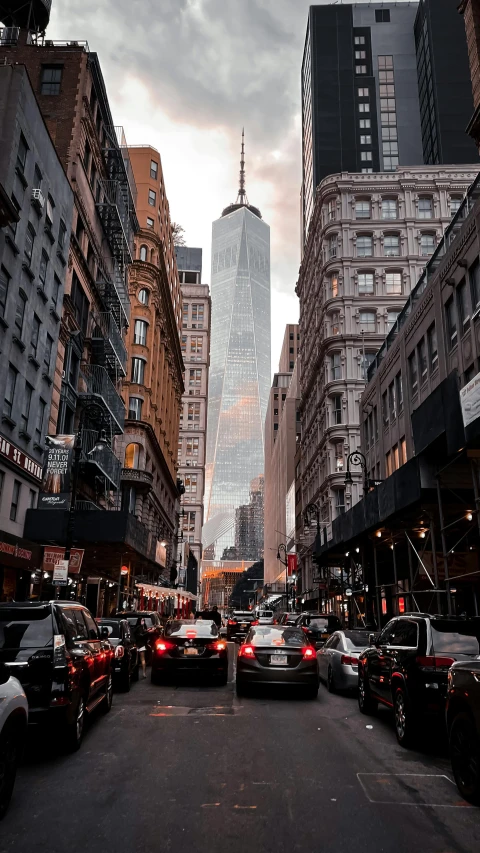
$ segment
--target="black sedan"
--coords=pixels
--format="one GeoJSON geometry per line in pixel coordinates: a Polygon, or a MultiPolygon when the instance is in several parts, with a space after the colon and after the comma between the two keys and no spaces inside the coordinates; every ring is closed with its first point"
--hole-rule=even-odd
{"type": "Polygon", "coordinates": [[[267,626],[258,625],[250,629],[245,641],[240,647],[237,660],[236,687],[238,695],[243,695],[254,685],[281,685],[302,688],[309,698],[317,698],[319,685],[319,672],[315,648],[307,641],[303,632],[296,627],[271,625],[267,626]]]}
{"type": "Polygon", "coordinates": [[[213,621],[199,620],[173,620],[167,624],[164,635],[156,641],[152,658],[151,681],[158,684],[167,676],[191,675],[208,676],[226,685],[228,677],[228,655],[227,642],[220,638],[218,629],[213,621]]]}
{"type": "Polygon", "coordinates": [[[227,639],[230,640],[237,641],[245,637],[252,623],[256,618],[255,614],[251,611],[234,611],[235,612],[229,616],[227,623],[227,639]]]}
{"type": "Polygon", "coordinates": [[[333,614],[307,613],[300,614],[295,624],[303,630],[309,642],[310,642],[318,648],[322,647],[334,631],[342,629],[339,619],[333,614]]]}
{"type": "Polygon", "coordinates": [[[480,805],[480,659],[472,661],[463,661],[455,663],[449,670],[446,716],[449,739],[452,769],[459,791],[466,800],[476,805],[480,805]]]}
{"type": "Polygon", "coordinates": [[[115,650],[113,673],[114,686],[125,691],[130,691],[131,680],[138,680],[139,674],[139,658],[136,644],[128,620],[112,617],[97,619],[100,629],[105,628],[108,632],[108,639],[115,650]]]}

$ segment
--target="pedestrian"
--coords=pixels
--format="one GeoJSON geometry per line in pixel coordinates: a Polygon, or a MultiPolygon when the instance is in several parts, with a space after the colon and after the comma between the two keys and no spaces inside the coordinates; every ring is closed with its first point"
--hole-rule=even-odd
{"type": "Polygon", "coordinates": [[[148,634],[146,622],[144,618],[140,618],[135,630],[135,638],[136,642],[144,679],[146,679],[146,648],[148,640],[148,634]]]}
{"type": "Polygon", "coordinates": [[[214,605],[210,614],[209,617],[216,624],[217,628],[220,628],[222,623],[222,619],[220,613],[219,614],[217,605],[214,605]]]}
{"type": "Polygon", "coordinates": [[[195,614],[192,610],[189,615],[189,620],[195,620],[195,614]]]}

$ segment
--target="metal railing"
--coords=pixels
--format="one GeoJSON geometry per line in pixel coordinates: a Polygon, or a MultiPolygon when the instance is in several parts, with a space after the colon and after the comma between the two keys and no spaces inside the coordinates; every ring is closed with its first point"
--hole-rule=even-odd
{"type": "Polygon", "coordinates": [[[109,446],[105,445],[100,448],[95,447],[98,440],[99,434],[97,430],[82,429],[82,444],[83,458],[89,465],[96,466],[102,476],[108,479],[112,488],[118,489],[120,482],[121,465],[120,461],[109,446]]]}
{"type": "Polygon", "coordinates": [[[20,27],[4,27],[0,29],[0,46],[11,45],[17,45],[20,31],[20,27]]]}
{"type": "Polygon", "coordinates": [[[114,432],[123,434],[125,415],[125,408],[124,403],[108,375],[106,369],[101,366],[92,364],[82,364],[81,379],[79,391],[79,399],[90,400],[104,406],[103,407],[111,417],[113,421],[112,427],[114,432]]]}
{"type": "Polygon", "coordinates": [[[99,342],[104,352],[105,358],[107,362],[111,362],[113,358],[108,358],[109,354],[116,359],[124,376],[127,356],[127,352],[126,347],[112,312],[110,311],[96,314],[94,320],[92,331],[92,342],[99,342]]]}

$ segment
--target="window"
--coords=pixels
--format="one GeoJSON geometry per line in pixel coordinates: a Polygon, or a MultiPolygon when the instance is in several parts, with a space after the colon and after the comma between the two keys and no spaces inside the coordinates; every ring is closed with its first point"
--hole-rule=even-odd
{"type": "Polygon", "coordinates": [[[129,397],[129,403],[128,418],[132,420],[141,420],[143,400],[137,397],[129,397]]]}
{"type": "Polygon", "coordinates": [[[155,180],[157,179],[158,175],[158,164],[155,160],[151,160],[150,167],[150,177],[155,180]]]}
{"type": "Polygon", "coordinates": [[[186,456],[198,456],[199,450],[199,437],[186,437],[186,456]]]}
{"type": "Polygon", "coordinates": [[[146,262],[148,257],[148,249],[146,245],[142,245],[140,246],[139,257],[140,261],[146,262]]]}
{"type": "Polygon", "coordinates": [[[195,533],[195,527],[196,511],[187,511],[183,513],[183,521],[182,528],[184,532],[189,533],[195,533]]]}
{"type": "Polygon", "coordinates": [[[372,139],[371,135],[361,135],[360,138],[360,145],[371,145],[372,143],[372,139]]]}
{"type": "Polygon", "coordinates": [[[473,313],[480,307],[480,264],[478,260],[470,267],[469,273],[472,305],[473,313]]]}
{"type": "Polygon", "coordinates": [[[382,414],[383,424],[386,428],[389,424],[389,416],[388,397],[388,393],[386,390],[382,395],[382,414]]]}
{"type": "Polygon", "coordinates": [[[359,319],[360,329],[363,332],[372,333],[376,332],[377,323],[376,320],[376,311],[360,311],[359,315],[359,319]]]}
{"type": "Polygon", "coordinates": [[[467,287],[465,279],[464,278],[457,288],[457,303],[459,324],[463,334],[469,327],[470,318],[468,302],[467,287]]]}
{"type": "Polygon", "coordinates": [[[148,194],[148,203],[151,207],[156,205],[156,192],[153,190],[149,189],[148,194]]]}
{"type": "Polygon", "coordinates": [[[387,220],[394,219],[398,219],[398,207],[396,199],[382,199],[382,219],[387,220]]]}
{"type": "Polygon", "coordinates": [[[450,350],[457,344],[457,328],[453,296],[445,303],[445,317],[446,325],[447,343],[450,350]]]}
{"type": "Polygon", "coordinates": [[[362,358],[362,368],[361,375],[366,381],[368,376],[368,369],[375,359],[376,353],[372,352],[366,352],[362,358]]]}
{"type": "Polygon", "coordinates": [[[397,235],[384,235],[384,256],[389,257],[398,257],[400,254],[400,237],[397,235]]]}
{"type": "Polygon", "coordinates": [[[370,294],[374,294],[374,273],[372,272],[358,273],[358,291],[360,295],[370,294]]]}
{"type": "Polygon", "coordinates": [[[34,314],[32,326],[31,341],[30,339],[31,350],[34,356],[36,357],[38,347],[38,343],[40,331],[41,322],[37,315],[34,314]]]}
{"type": "Polygon", "coordinates": [[[188,323],[189,303],[183,302],[182,307],[182,327],[187,329],[188,323]]]}
{"type": "Polygon", "coordinates": [[[140,303],[146,306],[148,306],[150,293],[148,289],[144,288],[142,288],[138,293],[138,299],[140,303]]]}
{"type": "Polygon", "coordinates": [[[12,365],[9,364],[3,409],[3,414],[11,418],[18,372],[12,365]]]}
{"type": "Polygon", "coordinates": [[[35,429],[35,438],[38,445],[40,445],[43,434],[43,429],[45,414],[46,406],[46,402],[41,398],[40,398],[38,406],[36,426],[35,429]]]}
{"type": "Polygon", "coordinates": [[[204,315],[204,304],[192,304],[192,329],[203,329],[204,315]]]}
{"type": "Polygon", "coordinates": [[[147,217],[146,222],[148,228],[153,228],[154,226],[154,221],[151,217],[147,217]]]}
{"type": "Polygon", "coordinates": [[[367,88],[359,88],[358,91],[358,96],[368,98],[369,96],[369,89],[367,88]]]}
{"type": "Polygon", "coordinates": [[[418,381],[417,362],[416,351],[414,350],[408,358],[409,379],[410,385],[410,390],[413,395],[417,393],[418,387],[418,381]]]}
{"type": "Polygon", "coordinates": [[[86,335],[88,322],[89,306],[88,298],[81,285],[78,276],[73,271],[71,297],[71,301],[73,302],[75,319],[83,335],[86,335]]]}
{"type": "Polygon", "coordinates": [[[337,202],[335,198],[328,200],[327,206],[326,219],[327,222],[336,221],[336,214],[337,202]]]}
{"type": "Polygon", "coordinates": [[[337,257],[337,235],[333,235],[329,237],[328,246],[328,259],[331,259],[337,257]]]}
{"type": "Polygon", "coordinates": [[[362,162],[367,162],[372,161],[372,152],[370,151],[361,151],[360,154],[360,158],[362,162]]]}
{"type": "Polygon", "coordinates": [[[333,424],[338,425],[342,423],[342,395],[336,395],[332,397],[332,404],[333,424]]]}
{"type": "Polygon", "coordinates": [[[429,219],[433,218],[433,199],[430,197],[424,197],[418,199],[418,219],[429,219]]]}
{"type": "Polygon", "coordinates": [[[12,497],[10,509],[10,521],[16,521],[17,517],[18,507],[20,501],[21,487],[21,482],[15,479],[12,492],[12,497]]]}
{"type": "Polygon", "coordinates": [[[44,369],[47,374],[50,372],[51,361],[52,357],[53,344],[54,342],[52,337],[47,333],[44,355],[43,364],[44,362],[44,369]]]}
{"type": "Polygon", "coordinates": [[[332,298],[338,297],[339,289],[338,273],[333,273],[330,278],[330,294],[332,298]]]}
{"type": "Polygon", "coordinates": [[[131,378],[131,382],[138,384],[144,384],[145,360],[137,357],[133,357],[132,359],[131,378]]]}
{"type": "Polygon", "coordinates": [[[457,213],[462,203],[462,196],[450,196],[449,201],[449,210],[452,217],[457,213]]]}
{"type": "Polygon", "coordinates": [[[400,371],[395,378],[395,385],[396,395],[398,410],[400,413],[403,409],[403,390],[402,375],[400,371]]]}
{"type": "Polygon", "coordinates": [[[36,234],[32,224],[28,222],[25,239],[24,253],[30,264],[31,260],[34,246],[34,242],[36,234]]]}
{"type": "Polygon", "coordinates": [[[391,476],[392,472],[392,460],[391,453],[387,452],[385,459],[386,462],[385,467],[386,471],[386,475],[387,477],[391,476]]]}
{"type": "Polygon", "coordinates": [[[357,235],[357,257],[371,257],[373,254],[373,240],[372,236],[368,235],[357,235]]]}
{"type": "Polygon", "coordinates": [[[396,322],[399,314],[400,312],[397,310],[389,310],[387,313],[387,333],[390,331],[396,322]]]}
{"type": "Polygon", "coordinates": [[[433,372],[438,366],[438,354],[437,339],[435,323],[433,323],[429,328],[427,332],[427,339],[428,353],[430,372],[433,372]]]}
{"type": "Polygon", "coordinates": [[[197,494],[198,478],[198,473],[187,472],[184,476],[184,480],[185,492],[188,494],[197,494]]]}
{"type": "Polygon", "coordinates": [[[345,489],[335,489],[335,506],[337,515],[343,514],[345,511],[345,489]]]}
{"type": "MultiPolygon", "coordinates": [[[[358,60],[365,60],[366,58],[366,51],[364,50],[356,50],[355,53],[355,59],[358,60]]],[[[364,90],[360,90],[359,89],[359,94],[360,92],[364,90]]],[[[367,92],[368,94],[368,90],[366,90],[367,92]]]]}
{"type": "Polygon", "coordinates": [[[21,409],[22,413],[20,419],[20,424],[21,428],[24,432],[28,432],[28,423],[30,411],[33,388],[29,383],[25,383],[25,389],[22,401],[22,407],[21,409]]]}
{"type": "Polygon", "coordinates": [[[148,324],[145,320],[136,319],[134,322],[134,344],[146,346],[148,324]]]}
{"type": "Polygon", "coordinates": [[[186,349],[187,337],[186,335],[182,335],[181,338],[181,349],[182,355],[186,356],[186,349]]]}
{"type": "Polygon", "coordinates": [[[136,443],[130,443],[126,448],[125,453],[125,457],[124,466],[125,468],[138,470],[140,466],[140,445],[136,443]]]}
{"type": "Polygon", "coordinates": [[[344,442],[342,441],[340,442],[335,442],[334,446],[335,466],[335,471],[339,472],[343,471],[344,467],[344,442]]]}
{"type": "Polygon", "coordinates": [[[392,639],[392,644],[394,647],[417,648],[418,640],[418,630],[416,624],[403,619],[397,621],[394,635],[392,639]]]}
{"type": "Polygon", "coordinates": [[[203,357],[203,338],[199,336],[192,336],[191,341],[190,349],[191,353],[191,360],[196,361],[201,361],[203,357]]]}
{"type": "Polygon", "coordinates": [[[27,156],[29,148],[25,138],[21,132],[20,136],[18,150],[17,149],[16,167],[23,173],[25,170],[27,156]]]}
{"type": "Polygon", "coordinates": [[[44,290],[47,272],[48,263],[49,259],[47,253],[43,249],[41,257],[38,276],[44,290]]]}
{"type": "Polygon", "coordinates": [[[189,402],[187,410],[187,419],[189,427],[193,426],[193,428],[199,428],[200,424],[200,403],[196,402],[189,402]]]}
{"type": "Polygon", "coordinates": [[[331,372],[331,377],[332,381],[338,380],[342,378],[341,373],[342,373],[341,362],[341,357],[340,353],[335,353],[330,356],[331,372]]]}
{"type": "Polygon", "coordinates": [[[66,231],[67,231],[65,223],[63,220],[60,220],[59,228],[58,241],[58,246],[60,250],[63,250],[65,246],[66,231]]]}
{"type": "Polygon", "coordinates": [[[367,72],[367,66],[365,65],[357,65],[355,66],[356,70],[356,74],[359,75],[366,74],[367,72]]]}
{"type": "Polygon", "coordinates": [[[60,93],[62,76],[62,66],[47,66],[43,65],[41,73],[41,95],[59,95],[60,93]]]}
{"type": "Polygon", "coordinates": [[[427,357],[426,345],[425,338],[422,338],[418,346],[418,366],[419,366],[421,385],[426,381],[428,376],[427,357]]]}
{"type": "Polygon", "coordinates": [[[403,437],[400,442],[401,454],[401,465],[406,464],[407,460],[407,456],[406,441],[405,437],[403,437]]]}
{"type": "Polygon", "coordinates": [[[395,382],[391,382],[388,388],[388,396],[389,414],[391,421],[395,420],[397,415],[396,403],[395,382]]]}
{"type": "Polygon", "coordinates": [[[423,233],[425,234],[421,234],[420,241],[420,253],[422,257],[431,256],[435,250],[435,236],[432,234],[427,234],[423,233]]]}
{"type": "Polygon", "coordinates": [[[385,277],[386,283],[386,294],[392,294],[401,295],[402,291],[402,272],[387,272],[385,277]]]}
{"type": "Polygon", "coordinates": [[[46,219],[51,226],[53,222],[53,210],[55,206],[53,199],[49,193],[47,197],[46,212],[46,219]]]}
{"type": "MultiPolygon", "coordinates": [[[[331,315],[331,331],[332,335],[336,335],[340,334],[341,330],[340,325],[340,311],[333,311],[331,315]]],[[[289,363],[293,366],[293,362],[289,363]]]]}
{"type": "Polygon", "coordinates": [[[38,165],[36,164],[35,163],[34,176],[34,180],[33,184],[34,188],[39,189],[41,189],[42,183],[42,174],[40,169],[38,165]]]}
{"type": "MultiPolygon", "coordinates": [[[[375,21],[378,23],[390,23],[390,9],[375,9],[375,21]]],[[[385,59],[387,59],[391,57],[383,57],[385,59]]],[[[379,57],[379,61],[382,58],[382,57],[379,57]]]]}
{"type": "Polygon", "coordinates": [[[370,129],[371,127],[371,120],[369,119],[360,119],[359,121],[359,125],[360,129],[370,129]]]}
{"type": "Polygon", "coordinates": [[[25,309],[27,299],[25,295],[21,292],[20,292],[15,308],[15,319],[14,323],[16,331],[17,336],[21,339],[23,328],[25,309]]]}
{"type": "Polygon", "coordinates": [[[355,36],[355,37],[354,41],[355,45],[364,45],[365,43],[365,37],[363,36],[355,36]]]}
{"type": "Polygon", "coordinates": [[[5,316],[5,312],[9,288],[10,276],[7,272],[3,265],[0,269],[0,314],[3,318],[5,316]]]}
{"type": "Polygon", "coordinates": [[[189,369],[189,387],[201,387],[202,370],[200,369],[189,369]]]}
{"type": "Polygon", "coordinates": [[[356,219],[369,219],[371,216],[371,208],[370,201],[366,200],[355,201],[355,215],[356,219]]]}

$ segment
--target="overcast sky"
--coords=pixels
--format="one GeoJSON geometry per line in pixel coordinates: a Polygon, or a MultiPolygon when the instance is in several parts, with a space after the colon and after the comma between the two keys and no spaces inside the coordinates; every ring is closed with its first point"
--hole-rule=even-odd
{"type": "Polygon", "coordinates": [[[115,123],[124,126],[128,144],[148,143],[160,150],[172,219],[184,226],[187,245],[203,247],[203,281],[210,282],[211,223],[228,203],[234,201],[237,194],[241,129],[245,125],[247,189],[250,202],[259,207],[271,231],[272,302],[272,371],[277,369],[285,323],[298,320],[298,303],[294,292],[300,257],[300,207],[301,151],[300,74],[309,0],[114,0],[53,0],[51,23],[48,30],[49,38],[87,40],[90,48],[99,55],[115,123]]]}

